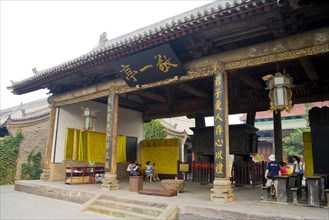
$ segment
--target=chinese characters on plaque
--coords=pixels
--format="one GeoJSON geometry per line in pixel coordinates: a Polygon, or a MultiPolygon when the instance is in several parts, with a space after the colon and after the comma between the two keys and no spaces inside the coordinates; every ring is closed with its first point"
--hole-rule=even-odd
{"type": "Polygon", "coordinates": [[[131,87],[159,81],[175,77],[176,76],[181,76],[187,74],[181,63],[169,45],[170,44],[166,44],[126,57],[118,60],[111,63],[113,67],[126,82],[131,87]]]}
{"type": "Polygon", "coordinates": [[[106,160],[106,164],[105,168],[108,173],[111,169],[112,151],[112,138],[113,120],[113,114],[114,102],[113,104],[114,99],[114,95],[112,94],[111,93],[108,97],[107,111],[107,115],[106,132],[106,141],[107,145],[106,160]]]}
{"type": "Polygon", "coordinates": [[[217,72],[214,76],[214,95],[213,99],[214,103],[214,153],[215,173],[215,177],[226,177],[226,163],[225,132],[225,119],[225,107],[224,103],[225,101],[223,81],[223,73],[217,72]]]}

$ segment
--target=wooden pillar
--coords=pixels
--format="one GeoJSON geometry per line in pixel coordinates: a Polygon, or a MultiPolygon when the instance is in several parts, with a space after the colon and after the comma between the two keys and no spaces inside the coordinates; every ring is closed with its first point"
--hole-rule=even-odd
{"type": "Polygon", "coordinates": [[[50,120],[48,135],[46,151],[44,156],[43,169],[40,179],[45,181],[49,179],[50,173],[50,168],[52,152],[53,145],[54,131],[56,120],[56,112],[57,108],[53,105],[51,107],[50,113],[50,117],[49,122],[50,120]]]}
{"type": "Polygon", "coordinates": [[[115,190],[119,189],[119,186],[117,178],[116,169],[117,168],[116,163],[116,146],[117,140],[118,118],[118,112],[119,100],[118,95],[114,94],[110,94],[108,97],[107,111],[106,134],[106,146],[107,144],[105,166],[106,172],[102,182],[101,187],[103,189],[111,190],[115,190]]]}
{"type": "Polygon", "coordinates": [[[229,137],[228,114],[228,79],[227,72],[225,75],[224,72],[225,71],[215,70],[214,76],[213,95],[214,117],[214,173],[215,179],[213,185],[215,186],[212,188],[211,201],[214,202],[226,202],[233,201],[234,198],[229,177],[230,176],[229,161],[229,137]]]}
{"type": "Polygon", "coordinates": [[[247,113],[246,124],[247,124],[254,127],[255,123],[256,112],[249,112],[247,113]]]}
{"type": "Polygon", "coordinates": [[[274,130],[274,148],[275,158],[277,162],[282,161],[283,161],[282,138],[282,132],[281,115],[281,111],[275,111],[273,112],[274,130]]]}
{"type": "Polygon", "coordinates": [[[202,127],[205,127],[206,125],[205,121],[205,117],[202,115],[198,114],[195,118],[195,127],[200,127],[198,128],[202,127]]]}

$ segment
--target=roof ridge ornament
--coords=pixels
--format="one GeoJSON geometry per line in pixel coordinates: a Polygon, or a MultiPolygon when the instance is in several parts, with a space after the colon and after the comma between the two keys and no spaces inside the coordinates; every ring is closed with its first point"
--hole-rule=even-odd
{"type": "Polygon", "coordinates": [[[32,67],[32,71],[34,74],[38,74],[39,72],[35,66],[33,69],[32,67]]]}
{"type": "Polygon", "coordinates": [[[107,33],[105,32],[103,32],[100,36],[99,43],[98,47],[102,47],[105,46],[106,42],[108,41],[107,37],[107,33]]]}
{"type": "Polygon", "coordinates": [[[104,31],[101,35],[100,33],[100,37],[98,42],[90,52],[96,51],[96,50],[100,48],[105,47],[105,46],[108,41],[107,37],[107,33],[105,32],[104,31]]]}

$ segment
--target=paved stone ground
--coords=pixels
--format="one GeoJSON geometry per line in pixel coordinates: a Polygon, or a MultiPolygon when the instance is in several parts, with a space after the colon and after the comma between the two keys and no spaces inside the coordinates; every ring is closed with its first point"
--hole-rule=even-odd
{"type": "Polygon", "coordinates": [[[51,219],[55,220],[60,219],[66,220],[77,219],[111,219],[110,217],[90,212],[80,212],[79,210],[81,206],[80,204],[65,201],[31,194],[22,192],[14,191],[14,185],[6,185],[4,186],[0,186],[1,205],[1,209],[0,218],[2,220],[25,219],[25,220],[29,219],[33,220],[42,219],[51,219]]]}
{"type": "MultiPolygon", "coordinates": [[[[62,181],[58,182],[29,181],[29,183],[45,185],[65,189],[104,194],[123,198],[127,199],[174,204],[178,205],[180,210],[179,215],[179,219],[274,219],[318,219],[329,220],[329,208],[317,208],[313,207],[297,206],[290,204],[278,204],[261,202],[261,190],[260,186],[254,188],[250,187],[233,187],[235,197],[235,201],[225,204],[218,204],[210,202],[210,193],[211,185],[203,185],[192,183],[187,183],[183,192],[178,194],[178,196],[170,197],[148,196],[129,191],[129,181],[120,182],[120,190],[110,191],[102,190],[99,184],[66,185],[62,181]]],[[[81,204],[68,202],[32,195],[26,193],[13,191],[13,186],[1,186],[1,219],[103,219],[99,214],[83,213],[78,212],[81,204]]],[[[143,188],[157,189],[162,188],[159,182],[143,182],[143,188]]],[[[107,215],[105,219],[110,219],[107,215]]]]}

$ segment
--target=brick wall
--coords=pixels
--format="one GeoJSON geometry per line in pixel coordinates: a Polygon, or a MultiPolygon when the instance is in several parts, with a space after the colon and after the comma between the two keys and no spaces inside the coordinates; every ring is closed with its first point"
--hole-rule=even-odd
{"type": "Polygon", "coordinates": [[[36,152],[41,152],[42,156],[42,165],[43,161],[45,155],[47,143],[48,134],[49,126],[49,115],[42,118],[34,119],[23,121],[13,121],[9,120],[7,124],[7,129],[10,135],[16,135],[17,131],[21,130],[23,134],[23,139],[20,146],[17,162],[17,167],[15,179],[20,179],[21,169],[21,164],[27,161],[27,157],[29,153],[33,150],[36,152]]]}

